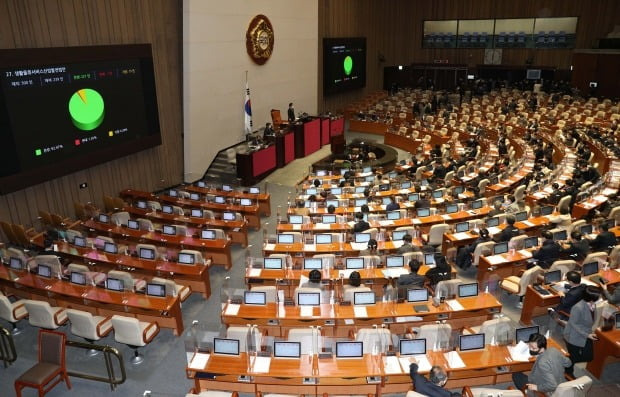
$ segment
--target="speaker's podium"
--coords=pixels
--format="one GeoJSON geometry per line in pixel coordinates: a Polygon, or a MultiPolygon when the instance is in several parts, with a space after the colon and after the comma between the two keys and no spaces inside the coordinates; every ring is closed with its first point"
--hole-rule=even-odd
{"type": "Polygon", "coordinates": [[[331,153],[334,154],[344,154],[346,145],[346,142],[344,134],[339,134],[341,135],[335,135],[330,137],[331,153]]]}

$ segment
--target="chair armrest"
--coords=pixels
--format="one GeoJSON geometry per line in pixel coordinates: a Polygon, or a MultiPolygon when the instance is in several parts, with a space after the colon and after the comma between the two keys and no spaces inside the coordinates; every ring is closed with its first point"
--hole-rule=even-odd
{"type": "Polygon", "coordinates": [[[525,269],[524,271],[523,269],[519,271],[518,276],[519,278],[522,277],[523,273],[524,275],[525,269]]]}
{"type": "Polygon", "coordinates": [[[24,230],[25,234],[28,235],[36,232],[37,231],[33,228],[29,228],[24,230]]]}
{"type": "Polygon", "coordinates": [[[465,397],[473,397],[473,395],[470,387],[468,386],[464,386],[462,390],[462,396],[465,397]]]}
{"type": "Polygon", "coordinates": [[[71,219],[67,218],[62,222],[66,225],[66,227],[69,229],[73,229],[81,224],[81,221],[79,220],[72,222],[71,219]]]}
{"type": "Polygon", "coordinates": [[[238,397],[238,392],[237,391],[233,391],[232,393],[232,397],[238,397]]]}
{"type": "Polygon", "coordinates": [[[55,312],[54,317],[54,322],[59,326],[67,322],[68,321],[68,317],[66,314],[66,310],[65,308],[61,308],[55,312]],[[63,316],[64,314],[64,321],[59,322],[60,317],[63,316]]]}
{"type": "Polygon", "coordinates": [[[356,336],[356,334],[354,330],[349,330],[349,338],[355,340],[356,336]]]}
{"type": "Polygon", "coordinates": [[[13,317],[17,320],[20,320],[28,316],[28,312],[25,310],[25,306],[22,302],[22,304],[19,304],[14,307],[12,313],[13,317]],[[25,311],[23,315],[22,316],[18,316],[17,312],[21,309],[24,309],[25,311]]]}
{"type": "Polygon", "coordinates": [[[151,323],[144,329],[143,334],[143,341],[146,343],[150,343],[153,339],[159,332],[159,330],[160,330],[158,325],[156,322],[152,322],[154,323],[151,323]],[[150,328],[153,328],[151,327],[156,327],[156,331],[147,339],[146,335],[147,335],[150,328]]]}
{"type": "Polygon", "coordinates": [[[111,316],[109,316],[97,324],[96,330],[97,334],[99,337],[103,337],[107,335],[112,331],[113,327],[111,326],[104,332],[102,334],[101,330],[104,325],[111,322],[111,316]]]}
{"type": "Polygon", "coordinates": [[[190,293],[191,295],[191,288],[188,286],[182,286],[177,293],[177,297],[178,295],[180,300],[181,298],[186,292],[187,290],[188,296],[188,298],[190,293]]]}
{"type": "Polygon", "coordinates": [[[575,377],[570,375],[570,374],[565,373],[564,376],[567,381],[571,381],[576,379],[575,377]]]}

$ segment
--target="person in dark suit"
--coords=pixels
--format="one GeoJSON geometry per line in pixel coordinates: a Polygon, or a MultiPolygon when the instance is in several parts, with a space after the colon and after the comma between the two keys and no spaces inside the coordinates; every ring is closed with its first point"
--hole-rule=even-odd
{"type": "Polygon", "coordinates": [[[289,103],[288,112],[287,110],[288,121],[291,122],[295,121],[295,110],[293,106],[293,102],[289,103]]]}
{"type": "Polygon", "coordinates": [[[415,358],[411,357],[409,360],[411,361],[410,368],[410,376],[412,380],[414,390],[418,393],[428,396],[437,397],[459,397],[461,393],[453,393],[443,388],[447,382],[448,378],[446,370],[441,366],[435,365],[431,368],[428,379],[418,373],[418,365],[415,358]]]}
{"type": "Polygon", "coordinates": [[[506,221],[507,225],[501,232],[494,236],[493,240],[497,242],[504,242],[508,241],[513,237],[519,235],[519,230],[514,225],[517,219],[512,215],[506,216],[506,221]]]}
{"type": "Polygon", "coordinates": [[[548,309],[551,315],[553,312],[557,313],[558,318],[562,320],[566,320],[573,306],[582,299],[586,286],[587,285],[581,283],[581,276],[579,272],[575,271],[568,271],[566,275],[568,289],[564,294],[559,303],[554,309],[548,309]]]}
{"type": "Polygon", "coordinates": [[[427,198],[427,197],[426,193],[420,193],[419,200],[415,201],[414,207],[416,210],[422,208],[430,208],[431,206],[431,202],[427,198]]]}
{"type": "Polygon", "coordinates": [[[395,202],[391,197],[390,199],[390,203],[386,205],[386,211],[395,211],[399,209],[401,209],[400,208],[399,204],[395,202]]]}
{"type": "Polygon", "coordinates": [[[263,138],[271,137],[275,136],[275,133],[271,123],[267,122],[264,129],[263,134],[263,138]]]}
{"type": "Polygon", "coordinates": [[[553,239],[553,235],[550,231],[546,231],[541,234],[545,239],[543,242],[541,248],[534,252],[532,257],[537,260],[540,267],[544,269],[548,269],[554,261],[558,260],[561,248],[553,239]]]}
{"type": "Polygon", "coordinates": [[[566,255],[572,259],[579,261],[583,261],[589,252],[590,246],[588,241],[583,239],[581,233],[574,229],[571,233],[571,240],[568,247],[561,249],[561,254],[566,255]]]}
{"type": "Polygon", "coordinates": [[[570,312],[570,316],[563,331],[563,335],[572,365],[566,369],[566,373],[570,376],[574,377],[573,369],[575,363],[590,361],[593,359],[593,341],[598,340],[597,336],[592,329],[594,323],[596,303],[600,296],[600,289],[595,286],[587,286],[583,294],[583,299],[574,305],[570,312]]]}
{"type": "Polygon", "coordinates": [[[401,275],[397,280],[397,284],[399,287],[416,288],[423,288],[426,278],[422,276],[417,273],[421,266],[420,262],[416,259],[409,260],[410,273],[401,275]]]}
{"type": "Polygon", "coordinates": [[[406,233],[403,237],[403,244],[402,246],[398,248],[397,253],[400,254],[411,252],[419,252],[420,250],[419,246],[414,246],[412,243],[412,236],[406,233]]]}
{"type": "Polygon", "coordinates": [[[598,228],[602,231],[596,236],[596,238],[590,242],[590,247],[594,252],[601,251],[609,252],[611,246],[615,246],[617,242],[615,234],[613,232],[609,232],[609,228],[608,224],[604,222],[605,223],[600,224],[598,228]]]}
{"type": "Polygon", "coordinates": [[[447,171],[443,164],[441,160],[439,160],[435,162],[435,166],[433,170],[433,178],[442,180],[445,178],[447,171]]]}
{"type": "Polygon", "coordinates": [[[356,222],[353,228],[353,232],[356,233],[360,233],[370,229],[370,226],[368,222],[364,221],[363,214],[364,213],[359,212],[355,214],[356,222]]]}

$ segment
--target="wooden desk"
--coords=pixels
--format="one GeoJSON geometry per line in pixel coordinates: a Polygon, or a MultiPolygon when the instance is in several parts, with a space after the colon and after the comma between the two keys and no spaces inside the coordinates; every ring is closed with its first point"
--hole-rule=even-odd
{"type": "Polygon", "coordinates": [[[187,265],[173,262],[158,260],[146,260],[127,255],[117,254],[109,254],[95,249],[78,247],[62,241],[56,241],[54,247],[54,252],[63,257],[68,258],[73,261],[88,262],[94,262],[94,270],[104,272],[110,270],[126,268],[134,268],[136,273],[146,275],[166,278],[174,280],[180,284],[189,286],[193,292],[200,292],[207,300],[211,293],[210,287],[209,270],[209,265],[195,264],[197,265],[187,265]]]}
{"type": "Polygon", "coordinates": [[[204,188],[192,185],[188,185],[183,187],[186,191],[198,193],[205,195],[207,194],[233,198],[248,198],[253,200],[257,200],[260,212],[262,214],[269,217],[271,214],[270,193],[264,193],[254,194],[243,191],[224,191],[219,189],[204,187],[204,188]]]}
{"type": "Polygon", "coordinates": [[[486,257],[481,255],[479,259],[479,265],[477,271],[477,281],[481,287],[492,277],[496,280],[501,280],[506,277],[518,275],[521,270],[525,270],[526,266],[526,260],[531,258],[533,256],[525,254],[528,250],[520,250],[513,253],[509,252],[503,254],[488,256],[486,257]]]}
{"type": "Polygon", "coordinates": [[[124,241],[145,243],[169,247],[176,249],[188,249],[197,250],[204,253],[206,257],[210,257],[213,264],[220,265],[224,265],[227,270],[231,268],[232,264],[230,248],[231,242],[227,239],[208,240],[185,236],[178,236],[166,235],[159,233],[130,229],[126,227],[109,224],[104,224],[93,220],[89,220],[82,223],[83,228],[92,230],[91,234],[101,234],[109,236],[113,238],[118,242],[124,241]]]}
{"type": "Polygon", "coordinates": [[[620,356],[620,329],[615,329],[605,332],[604,332],[597,328],[596,334],[599,339],[598,341],[594,341],[594,357],[593,361],[587,363],[586,368],[589,372],[597,378],[600,378],[603,372],[605,366],[610,360],[617,361],[620,356]]]}
{"type": "Polygon", "coordinates": [[[179,297],[168,296],[164,298],[153,297],[135,293],[110,291],[100,287],[75,285],[69,282],[57,279],[45,279],[25,271],[15,271],[4,266],[0,266],[0,284],[5,293],[13,294],[22,298],[46,301],[51,305],[86,311],[99,316],[107,316],[116,314],[135,317],[143,321],[157,322],[160,327],[172,329],[175,335],[180,335],[184,329],[179,297]]]}
{"type": "Polygon", "coordinates": [[[543,315],[547,313],[547,308],[554,307],[558,305],[562,297],[554,290],[550,288],[546,288],[550,293],[550,295],[542,295],[535,290],[534,290],[532,286],[528,286],[525,295],[523,302],[523,306],[521,310],[520,323],[526,326],[530,326],[533,325],[532,320],[533,317],[543,315]]]}
{"type": "MultiPolygon", "coordinates": [[[[302,242],[290,244],[263,244],[263,256],[269,256],[270,254],[279,253],[290,254],[294,256],[305,256],[309,257],[318,254],[326,254],[331,253],[346,256],[358,256],[360,251],[352,247],[350,243],[336,243],[326,244],[306,245],[302,242]]],[[[396,252],[402,244],[402,242],[387,241],[378,241],[378,250],[384,253],[386,252],[391,253],[396,252]]],[[[418,246],[423,246],[422,240],[414,239],[412,243],[418,246]]]]}
{"type": "Polygon", "coordinates": [[[282,336],[287,335],[289,329],[318,325],[323,326],[324,336],[347,337],[350,332],[360,327],[369,327],[376,325],[385,324],[393,333],[402,334],[409,331],[409,327],[423,324],[432,323],[439,320],[445,320],[451,324],[453,328],[479,325],[501,311],[501,305],[493,295],[487,293],[483,293],[476,297],[464,298],[457,299],[465,309],[458,311],[454,311],[445,303],[435,308],[430,301],[426,303],[430,312],[420,313],[415,311],[412,303],[379,302],[374,305],[365,306],[367,316],[363,318],[355,317],[354,305],[324,304],[314,308],[312,317],[301,316],[300,306],[288,306],[281,304],[269,303],[263,306],[240,304],[237,313],[227,312],[228,304],[222,312],[222,324],[229,325],[244,325],[249,322],[269,331],[269,336],[282,336]]]}
{"type": "Polygon", "coordinates": [[[231,239],[231,243],[237,243],[247,248],[248,243],[248,233],[247,222],[243,220],[228,221],[220,219],[214,219],[190,217],[182,215],[170,214],[132,207],[123,207],[123,210],[134,216],[151,220],[159,223],[172,224],[183,224],[197,227],[201,229],[206,228],[223,229],[231,239]]]}
{"type": "Polygon", "coordinates": [[[388,132],[389,126],[382,122],[377,122],[361,120],[351,119],[349,121],[349,130],[352,131],[367,133],[382,135],[384,135],[388,132]]]}

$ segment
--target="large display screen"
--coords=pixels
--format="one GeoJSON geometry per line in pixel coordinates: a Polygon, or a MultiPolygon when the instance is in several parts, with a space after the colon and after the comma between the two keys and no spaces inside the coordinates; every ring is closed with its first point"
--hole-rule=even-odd
{"type": "Polygon", "coordinates": [[[366,81],[366,38],[323,38],[324,94],[331,94],[353,89],[364,88],[366,81]]]}
{"type": "Polygon", "coordinates": [[[120,46],[105,46],[0,50],[0,141],[4,150],[0,162],[0,194],[13,191],[160,144],[161,142],[154,74],[150,45],[124,45],[120,46]]]}

